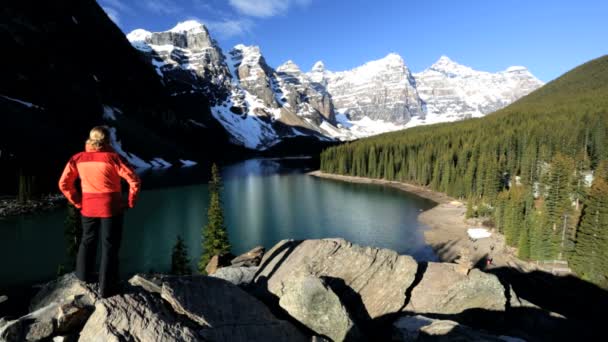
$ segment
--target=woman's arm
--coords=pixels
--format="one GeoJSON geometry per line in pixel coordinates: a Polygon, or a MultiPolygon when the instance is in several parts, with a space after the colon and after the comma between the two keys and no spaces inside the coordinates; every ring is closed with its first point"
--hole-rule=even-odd
{"type": "Polygon", "coordinates": [[[82,198],[75,185],[75,182],[79,175],[74,160],[70,159],[67,164],[60,178],[59,183],[59,188],[69,202],[73,204],[76,208],[81,209],[82,206],[81,201],[82,198]]]}
{"type": "Polygon", "coordinates": [[[119,157],[116,165],[118,174],[122,178],[126,180],[129,185],[128,207],[133,208],[137,199],[141,186],[141,181],[139,177],[131,167],[127,164],[119,157]]]}

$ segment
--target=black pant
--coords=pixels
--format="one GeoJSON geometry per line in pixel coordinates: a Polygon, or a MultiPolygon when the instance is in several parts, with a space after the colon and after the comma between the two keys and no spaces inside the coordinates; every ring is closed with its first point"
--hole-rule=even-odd
{"type": "Polygon", "coordinates": [[[100,269],[99,270],[99,295],[104,298],[115,294],[118,281],[118,255],[122,238],[123,220],[122,214],[108,218],[82,217],[83,236],[80,244],[77,258],[76,273],[77,277],[81,280],[90,283],[94,282],[92,277],[96,259],[98,239],[101,233],[101,242],[102,248],[100,269]]]}

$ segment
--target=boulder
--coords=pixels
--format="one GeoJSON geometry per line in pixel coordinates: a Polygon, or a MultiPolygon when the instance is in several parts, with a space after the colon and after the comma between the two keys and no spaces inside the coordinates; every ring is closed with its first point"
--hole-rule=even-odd
{"type": "Polygon", "coordinates": [[[0,304],[8,300],[8,297],[3,295],[0,295],[0,304]]]}
{"type": "Polygon", "coordinates": [[[241,286],[245,286],[250,284],[253,280],[259,267],[237,267],[231,266],[229,267],[225,267],[218,269],[215,273],[209,276],[218,278],[223,279],[230,282],[235,285],[241,286]]]}
{"type": "Polygon", "coordinates": [[[141,274],[137,274],[128,281],[131,286],[137,287],[141,288],[146,291],[152,293],[160,294],[162,287],[162,278],[158,278],[156,279],[152,277],[145,275],[141,274]]]}
{"type": "Polygon", "coordinates": [[[416,316],[408,316],[402,317],[393,323],[394,334],[393,335],[393,341],[485,341],[518,342],[523,340],[517,338],[504,336],[497,336],[481,331],[476,330],[469,327],[450,320],[439,320],[418,315],[416,316]]]}
{"type": "Polygon", "coordinates": [[[69,273],[60,277],[42,286],[38,292],[30,302],[30,312],[33,312],[39,309],[47,306],[52,303],[62,304],[71,301],[77,297],[82,296],[81,300],[91,305],[98,299],[98,295],[91,286],[79,280],[74,273],[69,273]]]}
{"type": "Polygon", "coordinates": [[[109,341],[172,341],[176,342],[181,341],[185,342],[202,340],[197,331],[200,327],[193,324],[183,323],[179,316],[167,307],[158,296],[145,292],[134,293],[111,297],[107,299],[96,301],[95,310],[86,323],[80,334],[80,341],[102,342],[109,341]]]}
{"type": "Polygon", "coordinates": [[[284,285],[280,299],[279,304],[288,314],[313,331],[321,335],[329,337],[334,341],[342,341],[346,340],[351,341],[360,339],[360,334],[348,312],[336,294],[320,279],[313,276],[305,276],[287,280],[284,285]]]}
{"type": "Polygon", "coordinates": [[[230,261],[234,255],[230,254],[223,254],[221,255],[214,255],[210,260],[207,265],[205,269],[208,275],[211,275],[215,273],[218,269],[222,267],[228,266],[230,265],[230,261]]]}
{"type": "Polygon", "coordinates": [[[43,340],[58,334],[71,334],[78,333],[92,312],[93,308],[87,298],[83,295],[79,295],[69,301],[59,300],[15,320],[6,322],[0,329],[0,341],[36,341],[43,340]]]}
{"type": "Polygon", "coordinates": [[[10,321],[6,321],[0,329],[0,341],[5,341],[9,342],[14,341],[35,341],[44,339],[49,337],[53,334],[56,325],[55,318],[59,304],[55,303],[51,303],[45,307],[39,309],[34,312],[30,313],[15,320],[10,321]]]}
{"type": "Polygon", "coordinates": [[[412,285],[417,271],[417,264],[412,257],[398,254],[390,250],[355,245],[342,239],[324,239],[299,241],[285,240],[280,242],[264,255],[258,274],[254,280],[257,287],[265,289],[275,296],[281,297],[283,284],[289,279],[302,275],[310,274],[324,279],[345,304],[356,319],[374,319],[390,313],[398,312],[405,305],[407,289],[412,285]]]}
{"type": "Polygon", "coordinates": [[[491,274],[485,273],[477,269],[473,269],[466,275],[457,271],[458,265],[449,263],[439,263],[429,262],[420,282],[413,288],[410,299],[404,310],[405,312],[444,314],[457,314],[469,309],[482,309],[498,311],[504,311],[506,304],[505,289],[496,276],[491,274]]]}
{"type": "Polygon", "coordinates": [[[235,258],[231,262],[232,266],[242,267],[257,266],[259,265],[265,252],[265,248],[261,246],[258,246],[243,254],[242,254],[235,258]]]}
{"type": "Polygon", "coordinates": [[[204,328],[200,330],[202,338],[213,341],[302,341],[306,340],[305,336],[296,329],[291,323],[277,319],[265,305],[238,287],[225,280],[206,276],[184,276],[182,277],[169,277],[163,281],[162,292],[162,298],[170,304],[174,311],[189,318],[189,319],[204,328]]]}

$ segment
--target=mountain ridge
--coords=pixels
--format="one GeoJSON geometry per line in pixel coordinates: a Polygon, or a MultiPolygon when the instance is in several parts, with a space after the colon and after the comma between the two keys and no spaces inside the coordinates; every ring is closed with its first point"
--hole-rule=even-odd
{"type": "Polygon", "coordinates": [[[317,61],[311,70],[305,72],[291,59],[274,68],[268,65],[259,46],[238,44],[225,54],[203,24],[190,19],[166,31],[154,32],[138,29],[126,35],[133,46],[146,55],[168,85],[175,84],[180,72],[178,68],[198,72],[190,84],[194,92],[198,90],[210,99],[213,115],[231,135],[234,143],[253,149],[264,150],[285,139],[305,135],[315,137],[322,141],[349,140],[430,123],[460,120],[465,118],[481,116],[500,108],[543,84],[526,69],[515,66],[498,73],[481,72],[459,64],[444,55],[431,67],[420,73],[413,73],[400,55],[392,52],[382,58],[370,61],[350,70],[340,71],[328,71],[322,61],[317,61]],[[211,57],[192,62],[196,57],[198,46],[190,47],[180,43],[196,40],[196,35],[203,35],[211,57]],[[163,36],[172,38],[177,44],[152,44],[160,41],[163,36]],[[203,89],[210,81],[217,90],[203,89]],[[182,55],[183,61],[174,61],[173,54],[182,55]],[[494,92],[486,90],[497,85],[501,86],[494,92]],[[167,77],[162,70],[175,74],[167,77]],[[206,70],[215,77],[205,77],[206,70]],[[522,92],[517,88],[524,85],[522,92]]]}

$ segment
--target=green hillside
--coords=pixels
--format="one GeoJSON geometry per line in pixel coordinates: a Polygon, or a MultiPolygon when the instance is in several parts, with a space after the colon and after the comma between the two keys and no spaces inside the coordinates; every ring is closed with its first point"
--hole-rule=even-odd
{"type": "Polygon", "coordinates": [[[468,214],[474,216],[490,216],[493,222],[506,237],[509,244],[518,247],[520,257],[535,259],[568,259],[571,265],[582,277],[608,287],[608,132],[608,56],[603,56],[576,68],[509,106],[484,118],[415,128],[381,135],[327,149],[321,155],[321,170],[325,172],[403,181],[426,186],[453,196],[467,199],[469,204],[468,214]],[[595,175],[592,187],[585,183],[591,174],[595,175]]]}

